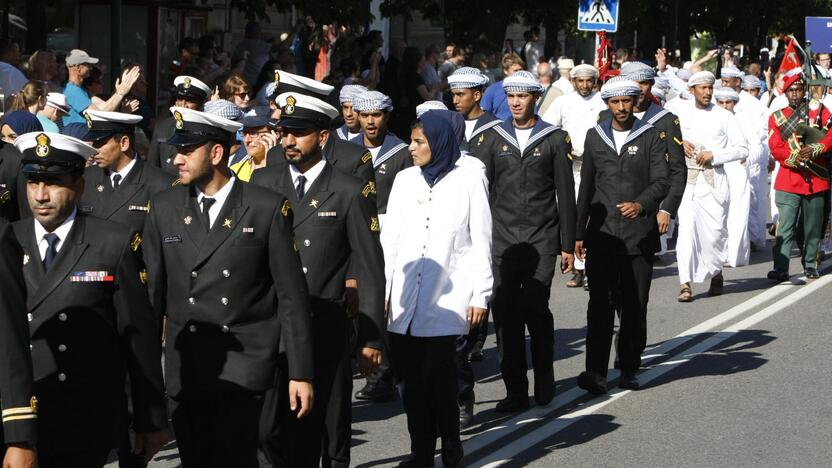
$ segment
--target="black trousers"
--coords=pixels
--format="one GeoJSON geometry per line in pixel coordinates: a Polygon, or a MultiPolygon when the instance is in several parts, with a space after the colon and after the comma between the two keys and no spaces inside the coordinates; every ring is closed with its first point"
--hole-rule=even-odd
{"type": "Polygon", "coordinates": [[[432,465],[436,446],[437,430],[444,444],[459,443],[459,408],[457,404],[457,396],[458,392],[455,359],[456,352],[455,345],[457,336],[417,337],[393,333],[388,333],[391,358],[397,379],[403,388],[402,397],[407,419],[407,424],[411,440],[411,451],[421,463],[432,465]]]}
{"type": "Polygon", "coordinates": [[[229,467],[252,468],[260,467],[257,459],[258,437],[258,424],[263,402],[263,393],[242,391],[204,395],[200,395],[201,399],[170,399],[172,421],[183,468],[229,467]]]}
{"type": "Polygon", "coordinates": [[[617,349],[619,365],[623,373],[636,373],[641,365],[641,356],[646,346],[646,317],[651,283],[654,257],[650,255],[616,255],[600,252],[594,255],[588,249],[586,264],[587,273],[591,275],[593,283],[590,289],[587,315],[586,370],[605,376],[607,375],[614,325],[616,306],[620,306],[620,325],[617,349]]]}
{"type": "Polygon", "coordinates": [[[266,393],[260,428],[261,448],[269,462],[276,468],[298,468],[323,466],[348,467],[350,462],[351,422],[351,400],[352,382],[349,346],[349,323],[342,305],[317,305],[313,303],[313,313],[312,322],[315,346],[314,353],[314,404],[310,414],[300,419],[289,409],[288,392],[289,378],[285,360],[281,359],[278,369],[276,385],[266,393]]]}
{"type": "Polygon", "coordinates": [[[476,345],[479,337],[481,327],[486,326],[482,323],[480,327],[471,328],[468,334],[456,337],[455,344],[456,348],[455,363],[457,368],[458,384],[458,402],[460,403],[473,397],[474,393],[475,379],[473,370],[470,360],[470,354],[476,345]]]}
{"type": "Polygon", "coordinates": [[[495,257],[493,261],[494,287],[494,295],[491,306],[497,337],[502,376],[508,396],[528,396],[525,329],[528,328],[531,341],[531,358],[536,382],[540,383],[546,380],[554,381],[554,328],[553,317],[549,307],[551,283],[554,273],[556,257],[552,254],[540,257],[526,258],[495,257]]]}

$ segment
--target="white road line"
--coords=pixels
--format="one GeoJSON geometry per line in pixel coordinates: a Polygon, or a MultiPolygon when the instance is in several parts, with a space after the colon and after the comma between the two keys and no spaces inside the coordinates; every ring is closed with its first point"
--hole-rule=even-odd
{"type": "MultiPolygon", "coordinates": [[[[695,338],[702,333],[717,327],[789,291],[797,289],[793,283],[784,283],[775,286],[731,308],[720,314],[685,331],[653,348],[647,348],[650,353],[642,358],[645,365],[657,358],[665,356],[669,352],[695,338]]],[[[538,422],[556,410],[565,406],[584,396],[586,392],[578,388],[574,388],[557,396],[547,407],[534,407],[515,416],[501,424],[491,427],[464,442],[463,446],[466,453],[472,453],[494,443],[519,428],[531,422],[538,422]]],[[[619,374],[617,370],[611,370],[607,376],[610,381],[618,378],[619,374]]]]}
{"type": "MultiPolygon", "coordinates": [[[[711,349],[740,332],[754,326],[797,302],[832,282],[832,276],[824,276],[741,321],[724,329],[675,357],[670,361],[664,362],[645,372],[639,377],[640,383],[645,384],[672,370],[700,354],[711,349]]],[[[592,414],[629,393],[629,390],[620,390],[613,393],[591,400],[587,404],[550,422],[483,458],[468,465],[488,468],[500,466],[511,462],[512,458],[524,451],[546,440],[586,415],[592,414]]]]}

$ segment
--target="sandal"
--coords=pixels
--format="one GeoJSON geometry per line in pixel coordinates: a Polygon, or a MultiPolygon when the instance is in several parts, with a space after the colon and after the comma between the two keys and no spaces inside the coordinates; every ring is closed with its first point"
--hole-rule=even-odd
{"type": "Polygon", "coordinates": [[[722,274],[721,273],[711,279],[710,287],[707,293],[711,296],[718,296],[723,293],[724,281],[722,274]]]}
{"type": "Polygon", "coordinates": [[[678,302],[692,302],[693,300],[692,289],[686,286],[681,288],[679,296],[677,298],[678,302]]]}
{"type": "Polygon", "coordinates": [[[577,288],[583,286],[584,278],[584,274],[583,270],[576,270],[571,279],[566,283],[566,287],[571,288],[577,288]]]}

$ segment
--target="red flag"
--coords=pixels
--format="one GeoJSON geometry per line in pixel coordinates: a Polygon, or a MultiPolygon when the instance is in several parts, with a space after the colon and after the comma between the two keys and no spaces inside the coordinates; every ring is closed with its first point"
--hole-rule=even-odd
{"type": "Polygon", "coordinates": [[[779,69],[781,72],[785,72],[791,69],[801,67],[801,62],[798,54],[795,48],[795,40],[791,39],[786,49],[779,69]]]}

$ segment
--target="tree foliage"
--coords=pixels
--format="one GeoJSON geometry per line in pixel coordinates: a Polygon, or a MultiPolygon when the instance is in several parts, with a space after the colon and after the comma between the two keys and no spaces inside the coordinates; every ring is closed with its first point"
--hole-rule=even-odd
{"type": "MultiPolygon", "coordinates": [[[[637,32],[639,48],[646,51],[653,50],[661,45],[663,36],[667,48],[680,48],[684,55],[689,52],[689,37],[694,33],[707,31],[714,35],[718,43],[730,42],[747,44],[754,48],[762,47],[766,37],[779,32],[791,33],[802,39],[805,16],[832,16],[832,0],[622,0],[619,21],[619,31],[610,39],[624,46],[632,46],[637,32]]],[[[577,1],[571,0],[385,0],[381,6],[381,15],[389,17],[398,14],[410,19],[417,13],[427,19],[443,23],[447,39],[472,47],[476,50],[492,50],[500,48],[508,26],[514,22],[545,26],[547,31],[566,29],[567,34],[576,34],[577,1]]],[[[244,12],[248,18],[266,19],[266,6],[274,6],[281,11],[289,11],[293,5],[302,16],[311,16],[319,25],[336,21],[342,24],[363,25],[372,20],[367,0],[232,0],[232,4],[244,12]]]]}

